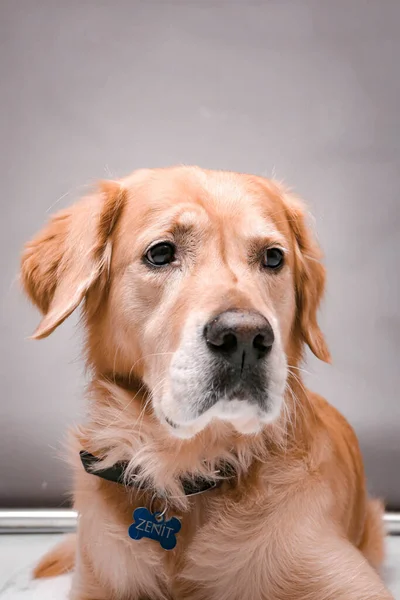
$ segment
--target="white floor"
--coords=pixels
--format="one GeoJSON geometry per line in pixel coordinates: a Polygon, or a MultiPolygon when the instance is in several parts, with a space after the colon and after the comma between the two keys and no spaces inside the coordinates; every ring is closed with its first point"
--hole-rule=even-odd
{"type": "MultiPolygon", "coordinates": [[[[70,576],[63,576],[58,578],[33,582],[30,577],[32,567],[40,556],[55,544],[61,536],[57,535],[38,535],[0,535],[0,600],[67,600],[70,583],[70,576]]],[[[389,537],[387,541],[387,559],[385,569],[385,579],[396,600],[400,600],[400,536],[396,537],[389,537]]]]}

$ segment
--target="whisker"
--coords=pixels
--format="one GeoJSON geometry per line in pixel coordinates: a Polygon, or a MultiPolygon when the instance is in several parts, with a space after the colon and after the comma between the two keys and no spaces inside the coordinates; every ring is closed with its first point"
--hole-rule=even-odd
{"type": "Polygon", "coordinates": [[[314,374],[310,372],[303,368],[288,364],[288,369],[290,370],[294,369],[299,371],[302,372],[306,373],[308,375],[312,375],[314,374]]]}
{"type": "Polygon", "coordinates": [[[160,352],[158,353],[153,353],[145,355],[142,357],[136,360],[135,362],[129,370],[128,379],[129,380],[132,374],[132,372],[139,362],[147,359],[148,358],[156,356],[160,356],[171,355],[175,353],[173,352],[160,352]]]}

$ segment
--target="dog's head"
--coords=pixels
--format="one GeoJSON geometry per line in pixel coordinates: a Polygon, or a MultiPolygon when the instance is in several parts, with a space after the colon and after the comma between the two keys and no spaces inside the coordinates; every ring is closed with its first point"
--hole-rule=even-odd
{"type": "Polygon", "coordinates": [[[89,360],[97,375],[139,382],[149,391],[152,409],[157,418],[176,437],[191,437],[215,419],[229,421],[240,433],[254,433],[278,417],[283,400],[289,365],[297,365],[305,342],[320,359],[328,361],[329,354],[317,322],[317,310],[323,291],[325,278],[318,247],[308,231],[302,204],[276,183],[259,177],[233,173],[207,171],[192,167],[138,171],[122,181],[101,183],[98,191],[54,217],[41,233],[26,248],[22,261],[22,277],[25,290],[45,316],[33,337],[46,337],[84,301],[84,314],[86,318],[89,360]]]}

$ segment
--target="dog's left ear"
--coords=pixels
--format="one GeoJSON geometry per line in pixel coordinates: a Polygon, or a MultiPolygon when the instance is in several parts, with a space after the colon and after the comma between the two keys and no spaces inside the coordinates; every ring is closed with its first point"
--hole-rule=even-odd
{"type": "Polygon", "coordinates": [[[36,237],[26,245],[21,262],[21,279],[26,293],[44,315],[42,320],[32,337],[38,339],[46,337],[72,313],[86,297],[91,288],[104,277],[111,261],[111,236],[124,202],[125,192],[119,182],[113,181],[100,182],[96,190],[72,206],[56,214],[36,237]]]}
{"type": "Polygon", "coordinates": [[[318,309],[325,290],[325,268],[321,262],[322,254],[319,246],[307,222],[307,213],[303,204],[297,197],[285,192],[283,196],[286,214],[294,236],[295,260],[295,277],[297,312],[297,321],[303,339],[318,359],[330,363],[330,354],[324,336],[319,327],[317,319],[318,309]]]}

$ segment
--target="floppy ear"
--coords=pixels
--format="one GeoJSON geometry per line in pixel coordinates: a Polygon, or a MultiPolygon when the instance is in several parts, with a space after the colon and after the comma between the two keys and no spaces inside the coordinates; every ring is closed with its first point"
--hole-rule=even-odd
{"type": "Polygon", "coordinates": [[[109,181],[100,183],[98,191],[80,201],[69,208],[56,214],[36,237],[26,245],[21,262],[21,278],[26,293],[44,315],[42,320],[32,337],[38,339],[46,337],[75,310],[109,264],[111,257],[111,245],[110,236],[123,206],[125,192],[118,182],[109,181]]]}
{"type": "Polygon", "coordinates": [[[330,362],[330,354],[325,340],[317,322],[317,313],[325,288],[325,269],[321,262],[322,253],[306,221],[306,213],[303,203],[297,198],[289,194],[284,194],[284,199],[287,217],[295,238],[295,276],[297,311],[297,321],[303,340],[310,348],[317,358],[325,362],[330,362]]]}

